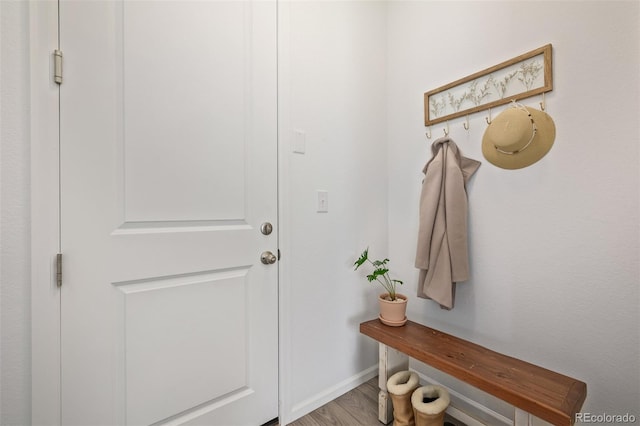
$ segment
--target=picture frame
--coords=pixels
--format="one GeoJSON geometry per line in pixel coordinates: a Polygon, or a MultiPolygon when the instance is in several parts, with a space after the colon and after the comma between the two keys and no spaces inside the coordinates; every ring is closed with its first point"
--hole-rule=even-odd
{"type": "Polygon", "coordinates": [[[548,44],[528,52],[425,93],[424,98],[425,126],[428,126],[505,104],[515,100],[520,100],[551,91],[553,87],[552,70],[552,45],[548,44]]]}

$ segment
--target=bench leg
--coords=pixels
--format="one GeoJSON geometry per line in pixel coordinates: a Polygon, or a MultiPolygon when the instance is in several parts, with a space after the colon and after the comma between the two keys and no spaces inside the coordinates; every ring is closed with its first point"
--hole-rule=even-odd
{"type": "Polygon", "coordinates": [[[400,352],[379,342],[379,376],[378,374],[380,392],[378,397],[379,411],[378,417],[380,422],[387,424],[393,420],[393,412],[392,403],[387,391],[387,382],[390,377],[397,372],[408,369],[409,359],[407,355],[400,352]]]}
{"type": "Polygon", "coordinates": [[[516,407],[515,410],[514,422],[514,426],[532,426],[533,422],[533,416],[527,412],[523,410],[516,407]]]}

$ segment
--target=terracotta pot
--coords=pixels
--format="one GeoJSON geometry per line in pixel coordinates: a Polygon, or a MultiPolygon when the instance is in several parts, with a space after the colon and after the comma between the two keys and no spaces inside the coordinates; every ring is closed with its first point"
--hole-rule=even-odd
{"type": "Polygon", "coordinates": [[[385,324],[391,326],[401,326],[405,324],[407,320],[406,315],[407,297],[401,294],[396,293],[396,301],[385,300],[389,293],[384,293],[379,295],[380,316],[379,319],[385,324]]]}

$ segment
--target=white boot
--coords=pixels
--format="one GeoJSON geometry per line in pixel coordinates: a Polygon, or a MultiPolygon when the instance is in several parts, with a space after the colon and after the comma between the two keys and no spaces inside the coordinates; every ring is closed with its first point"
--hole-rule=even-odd
{"type": "Polygon", "coordinates": [[[411,400],[412,395],[414,390],[419,387],[419,379],[416,373],[408,371],[401,371],[391,376],[387,382],[387,390],[392,400],[394,419],[393,426],[414,426],[415,424],[411,400]]]}
{"type": "Polygon", "coordinates": [[[443,426],[446,409],[449,405],[450,399],[448,391],[444,388],[440,386],[431,385],[418,388],[413,393],[411,399],[414,412],[415,422],[415,426],[443,426]]]}

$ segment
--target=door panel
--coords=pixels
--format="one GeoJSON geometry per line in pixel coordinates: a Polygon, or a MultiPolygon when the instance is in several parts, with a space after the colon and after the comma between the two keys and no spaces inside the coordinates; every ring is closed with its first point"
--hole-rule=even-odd
{"type": "Polygon", "coordinates": [[[125,335],[127,383],[126,390],[127,421],[132,424],[149,424],[228,394],[247,389],[247,343],[246,339],[247,313],[244,308],[246,297],[246,277],[248,270],[209,273],[133,283],[121,283],[118,287],[123,292],[125,308],[125,335]],[[223,294],[230,300],[237,300],[242,302],[225,304],[212,309],[210,301],[215,300],[218,294],[223,294]],[[150,359],[150,349],[154,354],[150,359]],[[219,370],[216,365],[225,367],[219,370]]]}
{"type": "Polygon", "coordinates": [[[251,45],[246,39],[246,30],[251,24],[250,3],[244,2],[130,2],[123,4],[124,143],[125,173],[125,216],[127,221],[168,221],[245,219],[244,207],[247,122],[250,118],[251,74],[251,45]],[[212,135],[225,143],[212,143],[212,135]],[[135,173],[143,168],[147,173],[135,173]]]}
{"type": "Polygon", "coordinates": [[[61,88],[61,245],[65,260],[62,293],[62,424],[76,424],[260,424],[277,416],[277,266],[260,264],[260,252],[277,249],[277,231],[266,237],[258,231],[263,221],[277,222],[276,58],[276,19],[274,2],[62,1],[60,5],[61,47],[65,56],[65,81],[61,88]]]}

